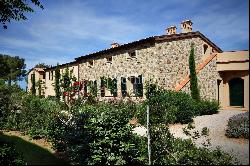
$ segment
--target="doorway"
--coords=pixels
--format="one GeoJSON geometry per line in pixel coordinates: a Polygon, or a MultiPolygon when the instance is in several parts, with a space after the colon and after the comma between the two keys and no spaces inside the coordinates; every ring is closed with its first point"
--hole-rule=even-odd
{"type": "Polygon", "coordinates": [[[234,78],[229,81],[229,90],[230,102],[230,106],[244,106],[244,80],[240,78],[234,78]]]}

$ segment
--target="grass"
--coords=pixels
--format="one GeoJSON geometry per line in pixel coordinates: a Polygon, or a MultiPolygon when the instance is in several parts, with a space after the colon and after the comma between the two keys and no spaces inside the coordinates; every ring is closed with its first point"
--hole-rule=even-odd
{"type": "Polygon", "coordinates": [[[68,164],[63,161],[59,159],[48,150],[44,148],[32,143],[25,140],[19,137],[15,136],[11,136],[5,135],[2,133],[0,133],[0,140],[4,140],[2,141],[13,143],[17,151],[23,155],[25,162],[27,162],[27,165],[63,165],[68,164]]]}

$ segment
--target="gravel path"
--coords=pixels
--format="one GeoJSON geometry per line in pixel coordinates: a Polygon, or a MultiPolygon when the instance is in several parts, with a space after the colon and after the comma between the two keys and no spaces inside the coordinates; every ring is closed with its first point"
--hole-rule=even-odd
{"type": "MultiPolygon", "coordinates": [[[[196,130],[201,131],[203,127],[207,127],[209,130],[209,134],[208,138],[212,139],[211,140],[211,148],[215,148],[219,146],[225,151],[234,155],[237,157],[242,164],[249,164],[249,139],[241,139],[229,138],[225,136],[225,131],[227,124],[227,120],[232,116],[241,113],[243,113],[243,111],[230,110],[221,110],[218,114],[210,115],[199,116],[194,118],[195,131],[196,130]]],[[[184,139],[189,138],[184,134],[182,129],[188,125],[174,124],[176,125],[171,125],[169,128],[171,133],[176,137],[182,138],[184,139]]],[[[203,137],[196,140],[195,142],[198,146],[202,146],[201,143],[208,139],[203,137]]]]}

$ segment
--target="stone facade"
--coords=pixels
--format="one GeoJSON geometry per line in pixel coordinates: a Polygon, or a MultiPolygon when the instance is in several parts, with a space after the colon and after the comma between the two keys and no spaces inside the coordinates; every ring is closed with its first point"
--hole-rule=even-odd
{"type": "MultiPolygon", "coordinates": [[[[195,57],[196,65],[200,64],[205,59],[207,55],[211,54],[213,49],[208,43],[199,37],[194,37],[181,40],[167,41],[160,41],[153,43],[144,44],[128,49],[121,50],[87,59],[79,62],[79,80],[97,80],[98,87],[100,87],[100,80],[103,76],[117,79],[118,83],[117,90],[118,88],[118,97],[121,97],[121,77],[130,78],[128,77],[142,75],[144,84],[151,79],[160,86],[166,89],[171,89],[173,90],[178,83],[189,74],[189,68],[188,61],[191,48],[191,43],[195,43],[195,57]],[[136,53],[135,57],[131,57],[131,51],[136,53]],[[208,47],[204,51],[204,43],[208,47]]],[[[216,99],[216,81],[217,77],[216,66],[216,60],[212,60],[199,75],[199,84],[201,87],[201,96],[212,99],[216,99]]],[[[127,80],[127,88],[129,93],[133,96],[133,86],[127,80]]],[[[183,90],[189,92],[187,84],[183,90]]]]}
{"type": "MultiPolygon", "coordinates": [[[[32,89],[32,81],[31,81],[33,76],[35,76],[35,80],[36,86],[35,85],[36,91],[36,95],[39,95],[39,89],[37,85],[37,82],[40,80],[43,82],[41,83],[45,83],[45,75],[44,68],[35,68],[31,69],[28,73],[27,78],[28,85],[27,88],[27,92],[31,93],[32,89]]],[[[45,93],[44,88],[42,88],[41,91],[41,95],[44,95],[45,93]]],[[[43,86],[45,84],[42,84],[42,85],[43,86]]]]}
{"type": "MultiPolygon", "coordinates": [[[[46,86],[45,93],[45,97],[51,96],[55,96],[54,84],[55,80],[55,67],[51,68],[49,68],[45,70],[45,88],[46,86]]],[[[73,64],[64,65],[60,65],[59,67],[60,71],[60,74],[64,74],[62,73],[66,71],[65,70],[68,66],[69,71],[72,71],[74,76],[78,79],[78,65],[77,63],[73,63],[73,64]]]]}

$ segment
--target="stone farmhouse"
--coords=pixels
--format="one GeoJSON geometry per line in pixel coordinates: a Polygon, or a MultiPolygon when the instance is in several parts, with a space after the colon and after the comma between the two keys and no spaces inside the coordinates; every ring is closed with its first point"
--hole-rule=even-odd
{"type": "MultiPolygon", "coordinates": [[[[199,31],[193,32],[192,27],[193,23],[189,20],[181,22],[181,33],[177,33],[176,26],[167,27],[165,35],[158,36],[154,36],[124,44],[112,43],[111,48],[106,49],[76,58],[73,62],[63,64],[58,67],[62,73],[67,67],[72,70],[78,81],[86,80],[93,81],[98,88],[98,92],[97,97],[105,99],[112,97],[125,98],[128,96],[135,100],[145,99],[145,86],[146,82],[150,82],[157,83],[160,87],[177,91],[184,91],[190,94],[189,87],[189,57],[192,43],[194,44],[195,50],[195,54],[196,70],[198,78],[198,84],[200,89],[201,97],[205,98],[218,100],[224,109],[229,109],[233,107],[238,109],[249,110],[249,51],[223,51],[215,44],[199,31]],[[117,93],[113,94],[106,88],[103,89],[102,77],[116,79],[117,93]],[[143,93],[135,93],[139,91],[143,93]]],[[[46,87],[45,92],[46,97],[55,95],[54,88],[52,85],[54,77],[54,73],[56,66],[48,68],[42,70],[45,72],[37,72],[43,77],[38,77],[44,79],[46,87]]],[[[29,72],[29,77],[39,69],[35,68],[29,72]]],[[[30,78],[28,81],[28,91],[30,91],[30,78]]],[[[89,91],[85,87],[83,91],[89,91]]]]}

